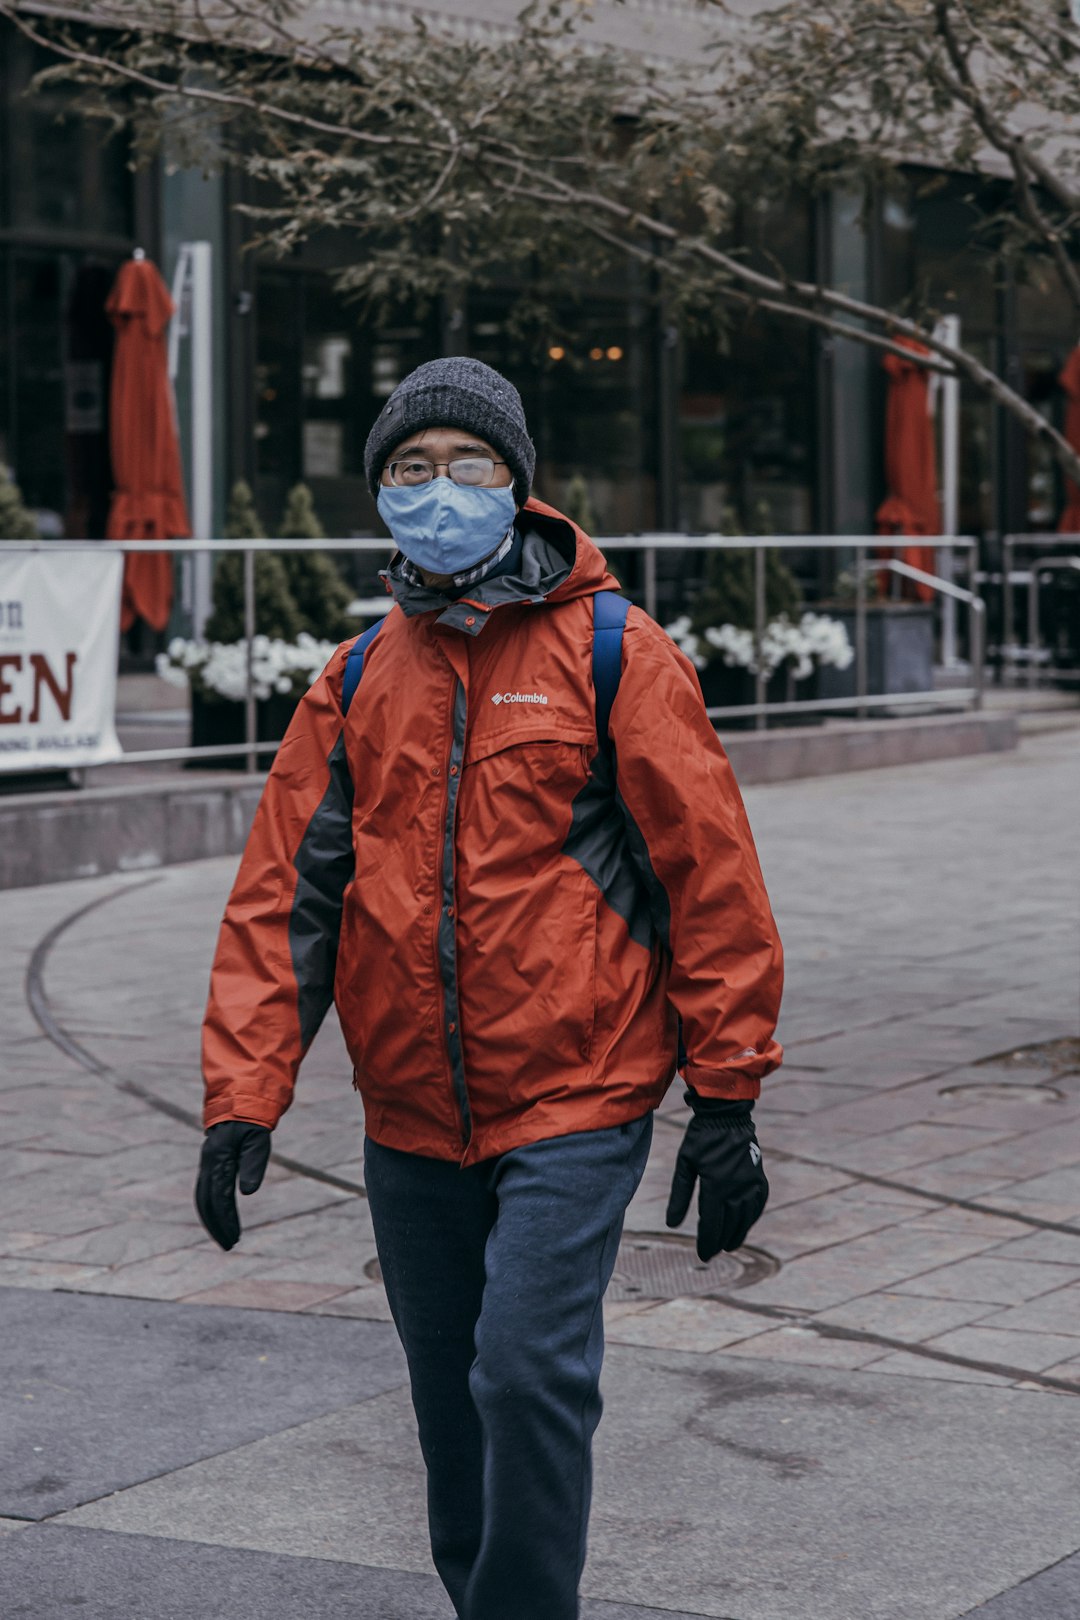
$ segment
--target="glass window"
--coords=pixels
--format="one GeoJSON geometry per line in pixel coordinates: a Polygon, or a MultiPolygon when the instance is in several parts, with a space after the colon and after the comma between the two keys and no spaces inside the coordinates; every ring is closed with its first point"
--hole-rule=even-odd
{"type": "Polygon", "coordinates": [[[972,237],[991,204],[981,207],[971,182],[960,177],[922,176],[914,179],[911,209],[915,224],[913,262],[914,294],[919,306],[941,314],[959,314],[964,332],[994,332],[998,323],[998,293],[993,257],[985,248],[973,244],[972,237]]]}
{"type": "Polygon", "coordinates": [[[9,282],[7,309],[17,312],[17,318],[0,324],[0,460],[12,467],[28,505],[36,510],[43,535],[96,538],[104,534],[112,485],[108,440],[108,396],[113,335],[104,307],[119,265],[70,254],[17,252],[0,252],[0,287],[9,282]]]}
{"type": "Polygon", "coordinates": [[[878,223],[880,247],[877,269],[877,288],[881,303],[890,309],[904,310],[915,283],[914,249],[916,221],[912,206],[910,188],[898,188],[883,196],[878,223]]]}
{"type": "Polygon", "coordinates": [[[651,326],[644,311],[634,300],[590,299],[561,311],[557,336],[527,341],[515,337],[507,319],[509,299],[489,294],[469,299],[468,352],[505,373],[521,391],[531,436],[537,448],[536,493],[598,536],[636,532],[656,527],[655,388],[648,337],[651,326]]]}
{"type": "MultiPolygon", "coordinates": [[[[961,382],[960,397],[959,453],[960,463],[957,526],[960,533],[979,536],[994,527],[994,442],[995,408],[988,397],[972,385],[961,382]]],[[[964,345],[982,364],[993,367],[992,343],[987,339],[972,338],[964,345]]],[[[938,430],[940,436],[940,412],[938,430]]]]}
{"type": "Polygon", "coordinates": [[[361,423],[362,401],[357,362],[360,334],[357,306],[346,306],[324,279],[310,278],[305,281],[302,374],[303,419],[301,453],[302,472],[306,481],[322,478],[335,479],[362,473],[363,436],[367,427],[361,423]]]}
{"type": "Polygon", "coordinates": [[[93,235],[129,238],[132,232],[134,195],[127,143],[119,135],[109,136],[105,125],[81,118],[70,111],[72,97],[60,88],[28,96],[22,93],[33,74],[48,64],[49,59],[4,27],[4,45],[9,59],[7,123],[9,159],[7,181],[11,224],[14,228],[77,231],[93,235]]]}
{"type": "Polygon", "coordinates": [[[66,483],[64,463],[63,260],[57,255],[19,255],[15,260],[13,305],[18,314],[15,332],[15,394],[18,411],[15,451],[15,470],[26,504],[42,511],[45,528],[63,532],[63,491],[66,483]]]}
{"type": "Polygon", "coordinates": [[[256,303],[257,353],[255,376],[255,414],[256,471],[294,480],[299,474],[298,444],[300,412],[298,382],[301,321],[300,280],[263,271],[259,274],[256,303]]]}
{"type": "Polygon", "coordinates": [[[11,297],[9,287],[9,254],[0,246],[0,464],[9,467],[14,463],[14,426],[15,382],[11,350],[14,323],[11,317],[11,297]]]}
{"type": "MultiPolygon", "coordinates": [[[[801,533],[813,528],[815,355],[813,335],[797,321],[735,316],[723,339],[699,326],[685,332],[677,427],[680,473],[678,497],[679,528],[692,533],[725,530],[735,525],[747,532],[801,533]]],[[[806,277],[811,271],[812,232],[808,204],[764,202],[743,212],[738,235],[753,264],[773,273],[778,263],[790,274],[806,277]]]]}
{"type": "MultiPolygon", "coordinates": [[[[1053,424],[1063,426],[1065,399],[1057,379],[1073,345],[1076,317],[1071,300],[1052,266],[1044,259],[1031,254],[1016,289],[1015,306],[1020,368],[1024,396],[1053,424]]],[[[1055,456],[1045,443],[1023,436],[1023,493],[1025,526],[1035,532],[1055,530],[1065,503],[1064,481],[1055,456]]]]}
{"type": "Polygon", "coordinates": [[[681,471],[679,494],[680,528],[692,533],[722,531],[736,524],[746,532],[803,533],[812,530],[814,464],[813,403],[816,385],[812,334],[792,322],[754,320],[731,335],[727,352],[721,351],[715,338],[699,334],[686,339],[678,428],[681,471]]]}
{"type": "Polygon", "coordinates": [[[408,317],[378,326],[363,319],[361,305],[336,293],[329,276],[319,271],[286,271],[263,265],[258,272],[256,303],[256,459],[259,509],[266,525],[275,526],[289,485],[301,479],[310,484],[319,516],[329,535],[379,533],[379,522],[364,479],[362,454],[369,429],[386,398],[409,371],[438,353],[434,320],[408,317]]]}
{"type": "Polygon", "coordinates": [[[122,140],[105,141],[103,128],[73,115],[69,95],[59,89],[37,97],[23,94],[33,73],[48,63],[9,24],[0,22],[0,221],[5,246],[0,247],[0,459],[11,466],[43,534],[95,538],[104,533],[111,485],[107,420],[112,331],[103,308],[121,258],[128,248],[134,213],[134,183],[122,140]]]}
{"type": "Polygon", "coordinates": [[[6,455],[29,507],[35,507],[41,535],[94,540],[105,534],[112,477],[108,447],[108,387],[113,336],[104,308],[118,265],[84,260],[75,254],[14,253],[8,260],[13,306],[19,314],[5,336],[10,351],[11,405],[5,437],[6,455]]]}
{"type": "Polygon", "coordinates": [[[108,398],[114,331],[104,308],[120,265],[92,260],[78,260],[69,260],[65,298],[64,405],[65,460],[68,478],[65,529],[68,536],[95,538],[105,534],[112,484],[108,432],[108,398]]]}

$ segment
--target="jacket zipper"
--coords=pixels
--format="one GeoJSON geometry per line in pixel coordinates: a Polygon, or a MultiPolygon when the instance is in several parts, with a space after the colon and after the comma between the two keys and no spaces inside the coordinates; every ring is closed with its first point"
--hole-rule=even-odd
{"type": "Polygon", "coordinates": [[[471,1110],[465,1075],[458,997],[456,935],[456,901],[454,885],[454,851],[457,797],[460,786],[468,705],[463,684],[456,675],[452,715],[452,742],[446,773],[442,850],[439,867],[440,879],[440,901],[435,943],[437,968],[443,991],[442,1027],[452,1094],[458,1116],[462,1147],[467,1149],[472,1135],[471,1110]]]}

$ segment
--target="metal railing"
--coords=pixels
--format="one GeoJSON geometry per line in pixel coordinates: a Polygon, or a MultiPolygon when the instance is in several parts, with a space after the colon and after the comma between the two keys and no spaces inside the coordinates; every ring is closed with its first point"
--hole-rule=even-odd
{"type": "Polygon", "coordinates": [[[754,703],[706,707],[711,720],[753,716],[757,729],[765,729],[769,715],[855,710],[860,719],[872,708],[950,706],[969,702],[974,709],[982,706],[985,683],[985,606],[978,594],[900,560],[867,555],[882,550],[903,550],[905,537],[914,545],[964,552],[970,572],[976,562],[978,541],[971,536],[885,537],[876,535],[696,536],[662,534],[627,537],[606,537],[599,542],[606,555],[627,549],[644,552],[643,598],[646,611],[656,619],[658,599],[656,562],[658,554],[665,551],[753,550],[754,554],[754,631],[757,648],[761,646],[767,620],[766,597],[766,553],[771,550],[811,550],[848,551],[854,552],[855,696],[770,702],[765,697],[769,677],[758,658],[754,703]],[[971,617],[972,687],[910,693],[868,694],[867,599],[864,583],[869,573],[883,569],[926,584],[939,596],[966,603],[971,617]]]}
{"type": "MultiPolygon", "coordinates": [[[[903,536],[847,535],[695,536],[671,533],[604,537],[597,542],[605,554],[640,551],[643,555],[642,603],[652,618],[658,618],[658,557],[665,552],[753,551],[754,557],[754,638],[760,650],[766,629],[766,553],[772,550],[841,551],[853,553],[855,641],[855,694],[828,698],[770,702],[765,698],[769,674],[758,657],[754,703],[707,707],[711,719],[752,717],[758,730],[764,728],[770,715],[845,712],[864,717],[870,709],[982,706],[985,654],[985,606],[976,593],[897,559],[869,555],[880,550],[903,550],[903,536]],[[972,687],[872,695],[868,691],[867,574],[882,569],[928,585],[937,596],[966,603],[970,613],[972,687]]],[[[395,550],[391,541],[377,538],[325,539],[316,540],[0,541],[0,557],[9,553],[77,551],[145,553],[164,552],[184,557],[205,552],[243,554],[243,614],[246,649],[246,685],[243,743],[129,751],[107,765],[140,765],[243,757],[247,771],[254,773],[260,756],[276,752],[281,740],[259,741],[253,673],[256,623],[255,558],[258,553],[375,553],[387,558],[395,550]]],[[[969,570],[977,557],[977,541],[968,535],[914,538],[911,543],[966,553],[969,570]]]]}
{"type": "MultiPolygon", "coordinates": [[[[1080,567],[1080,557],[1073,555],[1062,557],[1047,555],[1055,547],[1069,547],[1074,554],[1080,552],[1080,533],[1033,532],[1006,534],[1002,537],[1002,628],[1000,654],[1004,668],[1012,674],[1023,663],[1027,686],[1032,689],[1037,685],[1042,654],[1039,620],[1039,576],[1059,568],[1069,570],[1080,567]],[[1014,641],[1015,588],[1018,585],[1027,589],[1027,646],[1014,641]],[[1026,567],[1016,568],[1017,553],[1026,551],[1040,554],[1026,567]]],[[[1057,672],[1061,676],[1076,677],[1080,670],[1064,669],[1057,672]]]]}

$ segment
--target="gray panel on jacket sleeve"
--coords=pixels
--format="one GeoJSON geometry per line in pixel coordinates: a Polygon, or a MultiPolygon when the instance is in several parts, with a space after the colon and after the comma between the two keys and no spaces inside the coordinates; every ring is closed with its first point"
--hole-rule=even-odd
{"type": "Polygon", "coordinates": [[[601,752],[590,763],[590,777],[573,800],[571,827],[561,852],[578,863],[596,884],[608,906],[626,922],[632,940],[648,950],[657,934],[650,896],[630,844],[624,815],[613,791],[612,761],[606,752],[601,752]]]}
{"type": "Polygon", "coordinates": [[[612,749],[613,771],[615,779],[614,798],[624,826],[627,848],[639,880],[647,896],[653,925],[665,950],[671,954],[671,907],[669,898],[662,882],[655,873],[646,840],[617,785],[617,763],[612,749]]]}
{"type": "Polygon", "coordinates": [[[355,873],[355,854],[352,836],[353,786],[346,758],[343,731],[328,756],[329,779],[322,800],[311,817],[294,859],[298,879],[289,925],[290,952],[297,985],[301,1044],[305,1051],[317,1032],[332,1000],[344,892],[355,873]]]}

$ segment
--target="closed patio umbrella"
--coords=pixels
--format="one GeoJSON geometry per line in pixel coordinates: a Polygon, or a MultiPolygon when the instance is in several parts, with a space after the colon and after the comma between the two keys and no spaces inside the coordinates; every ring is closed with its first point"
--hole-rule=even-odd
{"type": "MultiPolygon", "coordinates": [[[[1080,344],[1073,349],[1060,374],[1058,380],[1067,397],[1064,430],[1064,435],[1072,446],[1080,452],[1080,344]]],[[[1058,524],[1058,533],[1080,533],[1080,487],[1072,480],[1066,477],[1066,504],[1058,524]]]]}
{"type": "MultiPolygon", "coordinates": [[[[929,374],[921,365],[889,352],[881,361],[888,375],[885,433],[885,471],[888,494],[875,514],[876,533],[887,535],[937,536],[941,531],[933,432],[929,409],[929,374]]],[[[935,548],[918,546],[899,549],[880,548],[879,557],[898,557],[927,572],[934,572],[935,548]]],[[[904,594],[926,602],[933,598],[932,587],[904,579],[904,594]]],[[[918,353],[929,352],[912,340],[900,338],[900,343],[918,353]]],[[[889,575],[884,570],[881,577],[883,589],[889,575]]]]}
{"type": "MultiPolygon", "coordinates": [[[[166,331],[175,306],[157,269],[146,257],[134,257],[121,267],[105,307],[116,331],[110,401],[110,446],[114,485],[106,532],[109,539],[151,540],[190,537],[191,529],[182,487],[180,458],[171,388],[167,374],[166,331]]],[[[120,625],[125,631],[140,617],[156,630],[163,630],[168,622],[173,598],[173,568],[170,554],[150,551],[126,556],[120,625]]]]}

